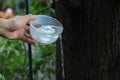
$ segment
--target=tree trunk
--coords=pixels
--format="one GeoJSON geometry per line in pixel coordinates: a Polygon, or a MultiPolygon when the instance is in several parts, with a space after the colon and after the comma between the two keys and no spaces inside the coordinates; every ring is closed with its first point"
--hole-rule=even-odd
{"type": "MultiPolygon", "coordinates": [[[[120,80],[120,31],[120,26],[119,28],[120,20],[120,1],[118,0],[69,0],[58,0],[55,4],[56,15],[58,19],[62,22],[64,26],[63,39],[64,60],[65,79],[64,80],[120,80]]],[[[57,48],[56,73],[57,80],[63,80],[62,74],[61,59],[61,57],[60,48],[58,44],[57,48]]],[[[56,43],[59,44],[59,43],[60,42],[56,43]]]]}

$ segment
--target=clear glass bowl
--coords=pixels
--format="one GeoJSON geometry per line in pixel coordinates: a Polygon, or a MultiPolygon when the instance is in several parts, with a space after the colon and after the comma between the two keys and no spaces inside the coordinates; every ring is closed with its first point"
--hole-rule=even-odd
{"type": "Polygon", "coordinates": [[[47,45],[52,43],[56,41],[61,33],[62,33],[63,29],[63,27],[61,23],[56,19],[52,17],[44,15],[38,15],[36,20],[30,22],[30,34],[32,35],[33,39],[34,39],[42,45],[47,45]]]}

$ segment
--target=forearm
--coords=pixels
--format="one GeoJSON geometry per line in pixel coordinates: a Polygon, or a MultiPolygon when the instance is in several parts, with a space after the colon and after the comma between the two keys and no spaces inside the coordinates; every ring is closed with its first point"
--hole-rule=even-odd
{"type": "Polygon", "coordinates": [[[18,16],[8,19],[0,19],[0,36],[8,39],[15,40],[21,40],[25,42],[34,44],[37,42],[31,38],[33,37],[28,33],[30,29],[29,26],[25,25],[28,24],[30,20],[32,20],[36,19],[36,17],[32,15],[27,15],[25,16],[18,16]]]}
{"type": "Polygon", "coordinates": [[[3,35],[5,31],[8,27],[9,26],[9,22],[8,19],[0,19],[0,36],[4,36],[3,35]]]}
{"type": "Polygon", "coordinates": [[[16,29],[15,24],[15,22],[13,18],[9,19],[0,19],[0,36],[4,36],[6,31],[12,31],[16,29]]]}

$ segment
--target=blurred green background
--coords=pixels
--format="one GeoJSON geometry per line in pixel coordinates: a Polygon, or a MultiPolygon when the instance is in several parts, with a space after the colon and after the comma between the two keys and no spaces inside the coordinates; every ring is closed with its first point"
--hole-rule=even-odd
{"type": "MultiPolygon", "coordinates": [[[[27,48],[27,44],[21,41],[15,40],[9,40],[2,38],[0,38],[0,80],[29,80],[29,69],[27,48]]],[[[41,44],[32,45],[32,52],[33,60],[33,64],[34,80],[55,80],[55,64],[56,58],[55,60],[56,51],[56,47],[55,43],[50,45],[44,46],[39,45],[41,44]]],[[[42,14],[53,16],[54,16],[55,12],[54,11],[51,7],[52,0],[30,0],[30,10],[31,14],[37,15],[42,14]]],[[[8,8],[9,8],[13,9],[14,15],[25,15],[26,12],[25,7],[25,0],[0,0],[1,8],[0,10],[3,11],[4,11],[8,8]]]]}

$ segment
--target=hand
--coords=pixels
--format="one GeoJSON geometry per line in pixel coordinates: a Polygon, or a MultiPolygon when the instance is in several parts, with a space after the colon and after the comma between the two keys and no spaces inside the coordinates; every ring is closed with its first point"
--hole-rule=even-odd
{"type": "Polygon", "coordinates": [[[33,37],[28,33],[30,29],[28,25],[26,24],[29,24],[30,21],[35,19],[36,17],[32,15],[27,15],[25,16],[17,16],[13,18],[9,19],[4,22],[6,22],[6,26],[1,28],[1,32],[0,30],[1,34],[1,36],[7,38],[7,39],[16,40],[21,40],[28,43],[34,44],[37,42],[31,38],[33,37]]]}

